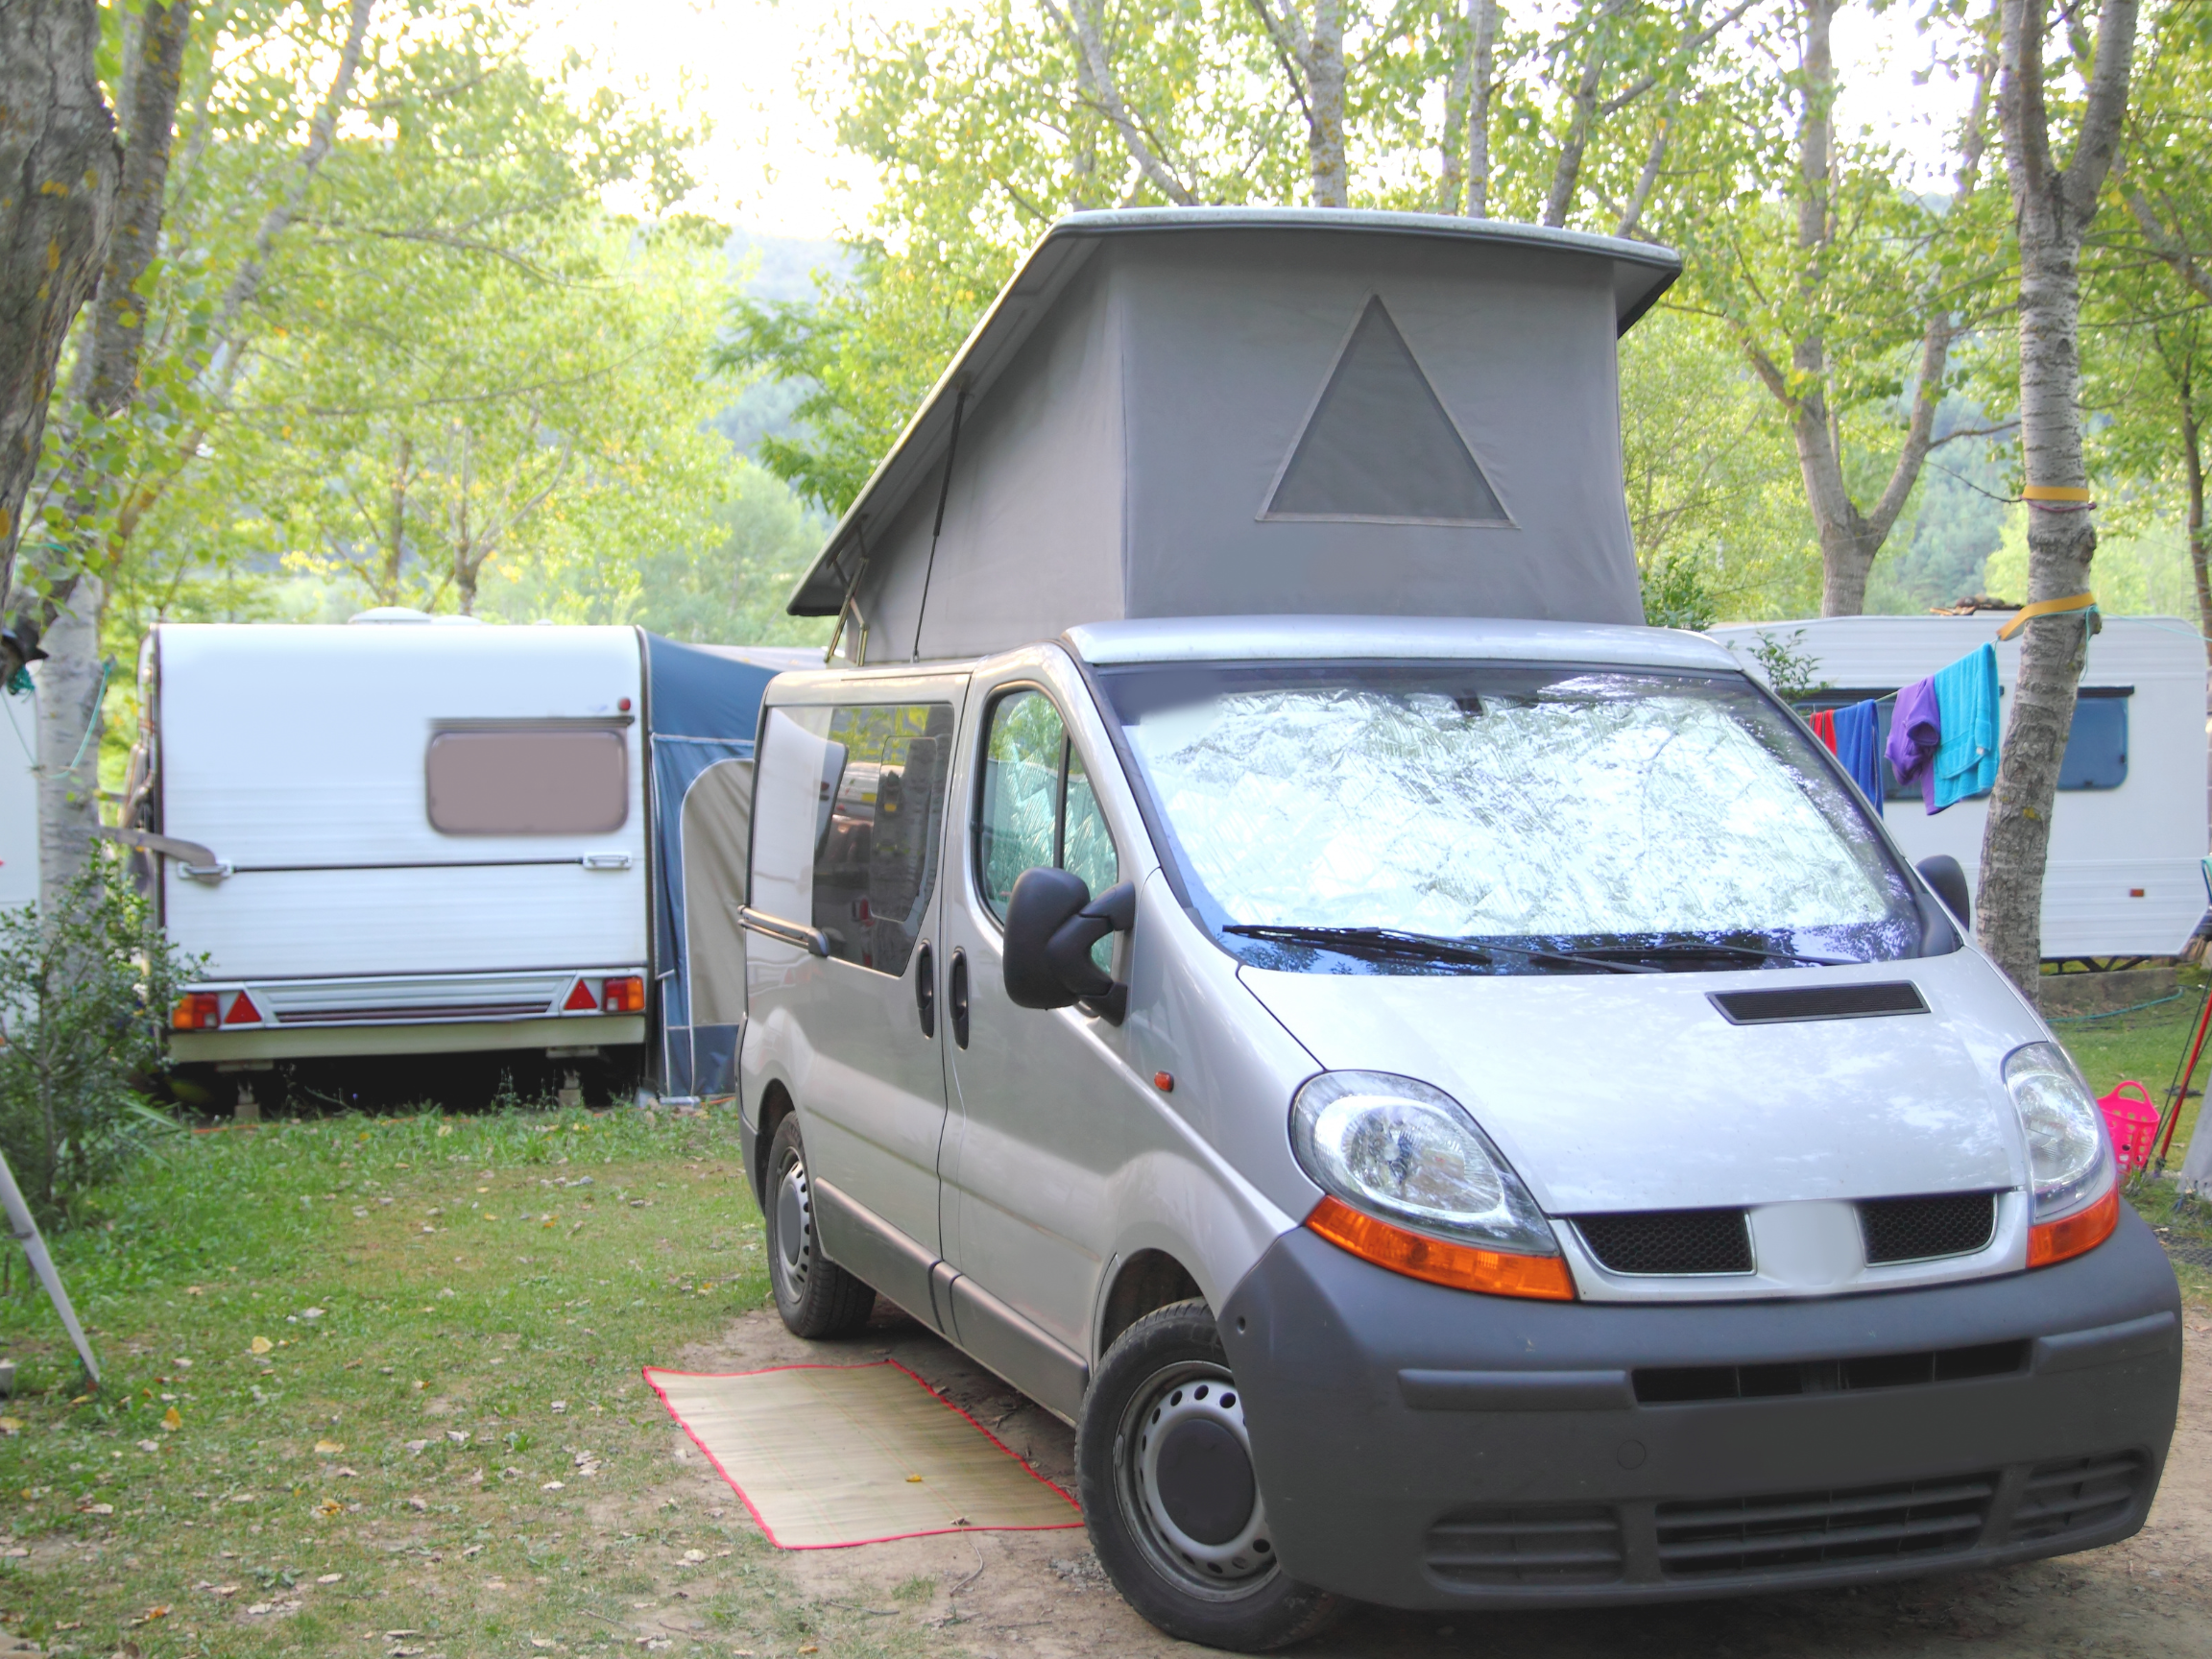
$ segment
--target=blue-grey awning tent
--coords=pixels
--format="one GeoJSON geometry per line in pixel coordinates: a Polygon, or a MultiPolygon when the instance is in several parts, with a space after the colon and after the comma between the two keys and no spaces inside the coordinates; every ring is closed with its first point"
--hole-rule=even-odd
{"type": "Polygon", "coordinates": [[[659,1084],[663,1096],[704,1098],[734,1092],[735,1043],[743,1007],[743,947],[734,910],[744,902],[754,746],[762,696],[769,680],[785,668],[820,664],[819,653],[785,649],[686,645],[646,635],[648,762],[654,819],[653,934],[659,1033],[659,1084]]]}

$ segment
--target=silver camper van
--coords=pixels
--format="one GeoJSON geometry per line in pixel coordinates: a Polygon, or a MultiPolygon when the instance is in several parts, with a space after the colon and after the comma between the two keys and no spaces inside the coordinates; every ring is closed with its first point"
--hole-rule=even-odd
{"type": "Polygon", "coordinates": [[[739,1095],[779,1310],[801,1335],[852,1333],[882,1294],[1077,1428],[1079,1497],[1101,1563],[1137,1610],[1173,1636],[1241,1650],[1296,1641],[1348,1599],[1433,1610],[1663,1600],[2000,1565],[2112,1543],[2143,1525],[2174,1428],[2181,1354],[2177,1287],[2156,1240],[2124,1205],[2096,1104],[2036,1012],[1971,944],[1955,866],[1916,871],[1805,726],[1712,641],[1643,627],[1620,487],[1613,342],[1674,275],[1663,250],[1515,227],[1383,215],[1159,209],[1064,220],[1032,255],[794,593],[793,610],[842,616],[833,662],[771,683],[757,744],[739,1095]]]}

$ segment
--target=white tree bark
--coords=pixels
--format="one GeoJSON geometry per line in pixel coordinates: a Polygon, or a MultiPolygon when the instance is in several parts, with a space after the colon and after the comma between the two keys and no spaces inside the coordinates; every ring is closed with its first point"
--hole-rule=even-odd
{"type": "MultiPolygon", "coordinates": [[[[2127,105],[2138,14],[2137,0],[2102,0],[2088,91],[2071,161],[2061,168],[2052,155],[2043,56],[2051,19],[2046,0],[2002,0],[1999,112],[2019,250],[2020,425],[2024,469],[2030,498],[2028,600],[2032,603],[2087,591],[2097,535],[2087,502],[2035,497],[2041,491],[2083,492],[2088,488],[2080,401],[2079,256],[2114,157],[2127,105]]],[[[1975,919],[1980,943],[2032,998],[2038,991],[2041,900],[2057,774],[2070,731],[2088,633],[2087,615],[2077,612],[2041,616],[2028,622],[1983,842],[1975,919]]]]}
{"type": "Polygon", "coordinates": [[[92,858],[99,815],[99,617],[105,595],[97,577],[80,576],[71,594],[45,632],[44,644],[50,655],[31,667],[37,692],[40,906],[51,913],[92,858]]]}

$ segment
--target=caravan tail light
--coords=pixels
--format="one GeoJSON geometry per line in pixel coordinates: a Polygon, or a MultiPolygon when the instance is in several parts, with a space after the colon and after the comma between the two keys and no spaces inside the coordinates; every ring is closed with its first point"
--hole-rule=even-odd
{"type": "Polygon", "coordinates": [[[191,992],[179,998],[172,1011],[172,1028],[179,1030],[217,1029],[222,1022],[219,995],[211,992],[191,992]]]}
{"type": "Polygon", "coordinates": [[[235,996],[227,1011],[223,1014],[222,1024],[228,1025],[257,1024],[262,1022],[263,1017],[247,993],[242,991],[235,996]]]}
{"type": "Polygon", "coordinates": [[[644,1008],[644,980],[638,975],[612,976],[605,981],[602,1007],[607,1013],[642,1013],[644,1008]]]}
{"type": "Polygon", "coordinates": [[[598,1001],[589,981],[581,978],[576,981],[562,1005],[562,1012],[591,1012],[597,1010],[598,1001]]]}

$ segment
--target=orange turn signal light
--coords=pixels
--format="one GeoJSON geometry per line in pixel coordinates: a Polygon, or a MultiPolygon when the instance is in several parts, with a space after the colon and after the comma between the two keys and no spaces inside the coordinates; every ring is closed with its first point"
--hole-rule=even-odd
{"type": "Polygon", "coordinates": [[[2121,1199],[2117,1185],[2101,1199],[2083,1211],[2055,1221],[2032,1225],[2029,1243],[2028,1267],[2032,1268],[2048,1265],[2084,1254],[2108,1238],[2118,1225],[2121,1199]]]}
{"type": "Polygon", "coordinates": [[[182,1030],[216,1029],[222,1024],[219,995],[212,992],[190,992],[180,998],[172,1010],[172,1029],[182,1030]]]}
{"type": "Polygon", "coordinates": [[[1487,1294],[1565,1301],[1576,1298],[1572,1275],[1564,1259],[1484,1250],[1414,1233],[1372,1217],[1331,1196],[1325,1196],[1305,1220],[1308,1229],[1357,1257],[1399,1273],[1446,1286],[1487,1294]]]}
{"type": "Polygon", "coordinates": [[[602,1009],[609,1013],[642,1013],[644,1008],[644,980],[639,976],[634,975],[611,976],[603,982],[602,1009]]]}

